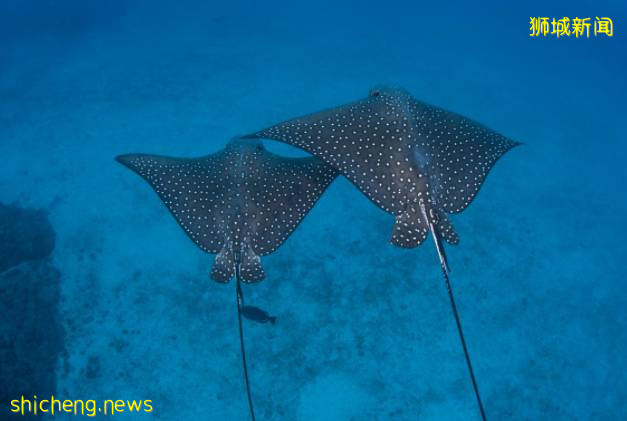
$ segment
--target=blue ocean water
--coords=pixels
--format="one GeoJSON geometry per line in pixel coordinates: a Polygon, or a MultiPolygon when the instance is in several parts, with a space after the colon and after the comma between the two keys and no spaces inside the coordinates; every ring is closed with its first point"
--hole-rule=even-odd
{"type": "MultiPolygon", "coordinates": [[[[107,1],[103,2],[10,0],[0,3],[0,202],[46,210],[57,237],[52,262],[60,274],[59,316],[66,333],[57,365],[55,397],[71,399],[151,399],[153,412],[115,414],[122,419],[245,420],[249,418],[242,375],[233,284],[217,284],[207,277],[213,260],[190,241],[146,184],[113,160],[118,153],[137,152],[193,157],[216,152],[231,138],[293,117],[363,98],[372,86],[384,83],[404,87],[417,98],[468,116],[524,144],[499,160],[472,206],[452,218],[462,242],[447,249],[457,301],[488,419],[618,420],[627,418],[627,290],[623,283],[627,258],[625,173],[626,47],[624,33],[627,9],[623,1],[443,3],[423,2],[293,2],[107,1]],[[611,17],[615,36],[529,37],[530,17],[611,17]]],[[[268,279],[244,288],[248,300],[278,316],[276,325],[245,324],[251,386],[258,420],[471,420],[479,417],[436,255],[430,243],[408,251],[388,244],[394,218],[377,208],[343,178],[337,179],[283,247],[263,260],[268,279]]],[[[304,153],[266,140],[265,145],[275,152],[300,156],[304,153]]]]}

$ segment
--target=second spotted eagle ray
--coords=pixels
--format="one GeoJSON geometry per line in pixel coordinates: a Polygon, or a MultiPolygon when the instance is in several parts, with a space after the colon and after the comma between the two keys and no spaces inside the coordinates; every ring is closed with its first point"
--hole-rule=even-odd
{"type": "Polygon", "coordinates": [[[468,118],[418,100],[402,89],[381,88],[372,90],[367,98],[356,102],[286,121],[244,137],[275,139],[303,149],[327,162],[345,176],[379,207],[396,217],[390,241],[396,246],[408,248],[419,246],[430,232],[434,240],[481,417],[486,418],[463,333],[449,278],[449,270],[442,239],[451,244],[458,244],[459,238],[446,214],[461,212],[472,202],[490,170],[499,158],[518,143],[468,118]]]}
{"type": "Polygon", "coordinates": [[[144,178],[153,188],[184,231],[198,247],[209,253],[217,253],[210,277],[219,282],[227,282],[235,275],[240,341],[245,379],[251,419],[255,418],[249,383],[243,337],[242,314],[244,307],[241,282],[253,282],[262,280],[265,276],[259,257],[274,252],[289,236],[312,207],[337,174],[335,169],[316,158],[288,158],[269,153],[258,140],[254,143],[237,140],[230,142],[222,151],[201,158],[187,159],[141,154],[118,155],[117,160],[144,178]]]}

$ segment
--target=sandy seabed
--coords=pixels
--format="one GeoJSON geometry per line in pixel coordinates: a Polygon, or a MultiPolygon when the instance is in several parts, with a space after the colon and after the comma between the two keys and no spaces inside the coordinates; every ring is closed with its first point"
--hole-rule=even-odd
{"type": "MultiPolygon", "coordinates": [[[[354,31],[337,24],[350,12],[340,8],[334,18],[314,10],[312,19],[326,16],[328,30],[316,32],[314,23],[295,21],[296,11],[285,7],[276,20],[265,10],[177,10],[149,16],[139,7],[78,32],[15,37],[7,48],[0,74],[0,201],[46,209],[58,237],[52,261],[62,275],[60,311],[66,332],[64,357],[57,366],[57,395],[74,399],[152,399],[155,411],[140,415],[116,414],[116,418],[246,420],[247,412],[238,342],[234,284],[217,285],[207,277],[213,257],[203,254],[183,233],[148,186],[113,160],[118,153],[142,152],[195,157],[219,150],[232,137],[298,115],[363,97],[372,85],[389,82],[405,87],[417,97],[474,118],[526,145],[510,152],[496,165],[474,203],[464,213],[452,217],[462,242],[448,251],[458,304],[488,415],[493,419],[619,419],[627,416],[626,348],[625,221],[623,115],[625,78],[619,63],[602,59],[619,47],[600,40],[595,47],[550,42],[534,44],[512,32],[498,39],[480,31],[468,33],[469,22],[453,15],[454,30],[447,31],[430,20],[419,28],[419,43],[406,25],[384,23],[375,29],[356,18],[354,31]],[[533,65],[532,59],[551,69],[574,51],[593,57],[559,75],[533,65]],[[401,41],[390,43],[392,26],[401,41]]],[[[259,420],[467,420],[477,415],[475,403],[436,256],[430,243],[411,251],[394,248],[388,242],[394,220],[374,206],[344,179],[337,179],[289,240],[275,254],[263,259],[267,280],[244,288],[247,300],[278,316],[276,325],[246,324],[249,369],[259,420]]],[[[266,142],[269,149],[291,155],[298,152],[266,142]]]]}

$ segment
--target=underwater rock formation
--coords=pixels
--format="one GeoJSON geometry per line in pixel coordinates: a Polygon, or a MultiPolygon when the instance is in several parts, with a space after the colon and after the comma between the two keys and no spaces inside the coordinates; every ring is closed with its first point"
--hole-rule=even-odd
{"type": "Polygon", "coordinates": [[[0,204],[0,273],[24,261],[42,259],[50,255],[54,248],[55,240],[55,234],[44,211],[25,209],[17,206],[0,204]]]}
{"type": "Polygon", "coordinates": [[[58,307],[60,296],[60,273],[47,259],[54,247],[55,234],[44,212],[24,209],[14,205],[7,206],[0,204],[0,410],[4,417],[10,413],[10,400],[22,398],[33,400],[34,395],[50,397],[56,390],[56,365],[64,347],[63,343],[64,333],[60,320],[58,307]]]}

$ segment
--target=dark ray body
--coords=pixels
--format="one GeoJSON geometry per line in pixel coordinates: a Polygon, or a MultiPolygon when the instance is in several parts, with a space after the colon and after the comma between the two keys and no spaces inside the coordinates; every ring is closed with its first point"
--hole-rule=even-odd
{"type": "Polygon", "coordinates": [[[438,236],[453,244],[458,244],[458,237],[446,214],[462,212],[475,197],[491,168],[504,153],[518,144],[482,125],[462,116],[417,100],[402,89],[381,88],[373,90],[367,98],[353,103],[287,121],[245,137],[275,139],[303,149],[320,158],[336,168],[351,181],[373,202],[396,217],[391,242],[399,247],[415,247],[424,241],[432,223],[438,236]]]}
{"type": "Polygon", "coordinates": [[[268,152],[260,142],[231,141],[222,151],[201,158],[187,159],[140,154],[121,155],[116,159],[143,177],[154,189],[182,228],[198,247],[209,253],[218,253],[210,276],[217,281],[226,282],[233,276],[236,258],[240,260],[242,280],[248,282],[260,281],[265,275],[259,257],[272,253],[283,243],[313,206],[323,192],[336,176],[336,171],[316,158],[286,158],[268,152]]]}

